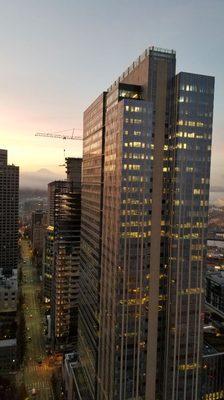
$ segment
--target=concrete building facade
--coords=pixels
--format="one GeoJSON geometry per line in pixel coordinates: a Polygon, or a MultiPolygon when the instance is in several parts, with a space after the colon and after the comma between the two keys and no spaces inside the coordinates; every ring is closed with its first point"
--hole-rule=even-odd
{"type": "Polygon", "coordinates": [[[17,268],[18,260],[18,219],[19,197],[19,167],[7,164],[7,150],[0,150],[0,268],[3,269],[3,274],[11,276],[13,269],[17,268]]]}

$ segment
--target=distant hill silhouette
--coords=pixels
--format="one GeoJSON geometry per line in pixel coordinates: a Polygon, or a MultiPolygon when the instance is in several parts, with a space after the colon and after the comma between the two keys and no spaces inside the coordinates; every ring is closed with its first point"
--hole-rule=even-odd
{"type": "Polygon", "coordinates": [[[36,189],[47,190],[47,186],[49,182],[56,180],[64,179],[65,177],[61,174],[60,176],[57,174],[45,168],[41,168],[41,169],[35,172],[29,172],[21,173],[20,178],[20,188],[23,189],[36,189]]]}

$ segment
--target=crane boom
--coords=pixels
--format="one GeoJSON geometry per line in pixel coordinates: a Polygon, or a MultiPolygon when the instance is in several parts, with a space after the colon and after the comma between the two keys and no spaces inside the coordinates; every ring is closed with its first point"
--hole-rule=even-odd
{"type": "Polygon", "coordinates": [[[83,137],[81,136],[74,136],[73,134],[71,135],[66,135],[50,133],[38,132],[34,135],[37,136],[53,138],[68,140],[83,140],[83,137]]]}

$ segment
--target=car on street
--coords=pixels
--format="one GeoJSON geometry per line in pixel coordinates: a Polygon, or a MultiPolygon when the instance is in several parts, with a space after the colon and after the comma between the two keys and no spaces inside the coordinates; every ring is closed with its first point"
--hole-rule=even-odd
{"type": "Polygon", "coordinates": [[[28,340],[31,341],[31,337],[29,335],[28,340]]]}

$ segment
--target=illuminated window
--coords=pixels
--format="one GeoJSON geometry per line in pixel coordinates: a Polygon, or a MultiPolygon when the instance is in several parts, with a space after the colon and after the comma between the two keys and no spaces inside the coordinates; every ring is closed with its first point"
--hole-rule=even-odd
{"type": "Polygon", "coordinates": [[[133,142],[132,145],[134,147],[141,147],[142,145],[142,143],[140,142],[133,142]]]}
{"type": "Polygon", "coordinates": [[[187,149],[187,144],[185,143],[178,143],[176,147],[180,149],[187,149]]]}
{"type": "Polygon", "coordinates": [[[199,364],[194,363],[192,364],[183,364],[179,365],[179,370],[185,371],[188,370],[196,369],[198,365],[199,364]]]}
{"type": "Polygon", "coordinates": [[[198,195],[200,194],[200,189],[194,189],[193,192],[193,194],[198,195]]]}
{"type": "Polygon", "coordinates": [[[131,112],[141,112],[142,111],[142,107],[134,106],[136,107],[131,106],[133,107],[130,107],[131,112]]]}
{"type": "MultiPolygon", "coordinates": [[[[131,118],[130,118],[129,122],[132,124],[141,124],[142,122],[142,120],[141,119],[133,118],[135,119],[131,118]]],[[[127,120],[126,122],[128,122],[127,120]]]]}

